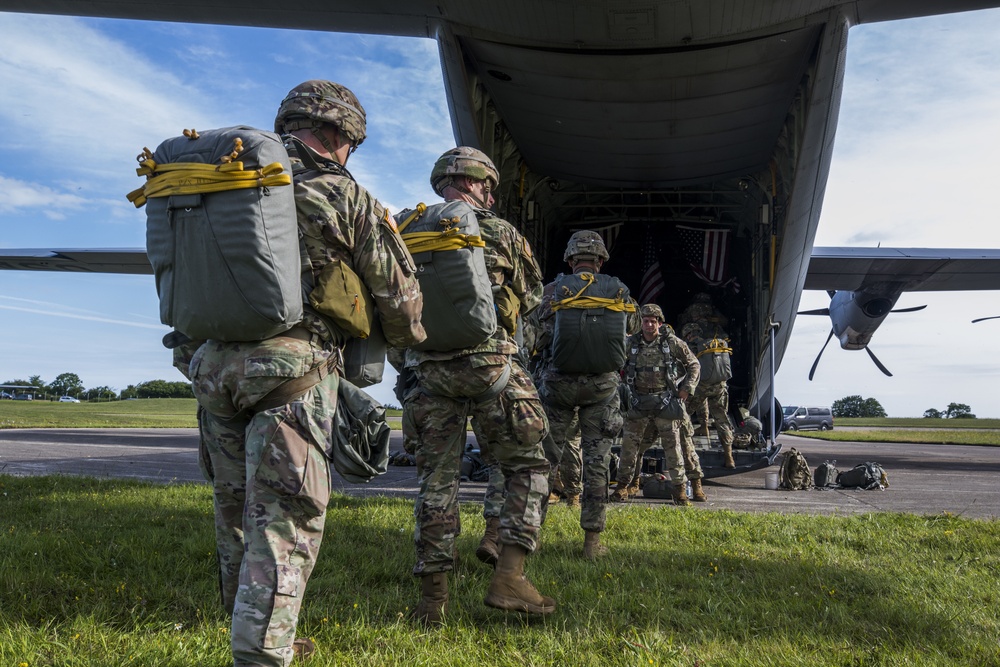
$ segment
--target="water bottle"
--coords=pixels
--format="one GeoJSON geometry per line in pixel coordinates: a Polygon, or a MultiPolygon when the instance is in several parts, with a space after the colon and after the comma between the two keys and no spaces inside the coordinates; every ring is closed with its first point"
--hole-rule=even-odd
{"type": "Polygon", "coordinates": [[[686,493],[688,497],[689,498],[693,497],[692,494],[692,484],[690,480],[688,480],[686,486],[686,493]]]}

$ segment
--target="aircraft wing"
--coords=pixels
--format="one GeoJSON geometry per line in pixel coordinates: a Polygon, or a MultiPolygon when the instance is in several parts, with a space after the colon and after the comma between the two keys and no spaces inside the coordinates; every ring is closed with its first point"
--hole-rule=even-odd
{"type": "Polygon", "coordinates": [[[0,270],[60,271],[86,273],[141,274],[152,275],[153,272],[144,248],[118,248],[114,249],[0,249],[0,270]]]}
{"type": "Polygon", "coordinates": [[[809,263],[804,289],[848,291],[867,290],[889,284],[899,291],[943,291],[1000,290],[1000,249],[883,248],[814,247],[809,263]]]}

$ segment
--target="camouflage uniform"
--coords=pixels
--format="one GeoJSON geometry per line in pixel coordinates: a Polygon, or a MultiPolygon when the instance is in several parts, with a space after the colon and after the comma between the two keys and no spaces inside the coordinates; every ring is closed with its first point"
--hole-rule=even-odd
{"type": "MultiPolygon", "coordinates": [[[[540,443],[549,428],[539,397],[528,373],[511,358],[518,353],[518,346],[501,326],[492,338],[474,348],[445,352],[406,350],[405,366],[416,374],[419,385],[404,398],[403,434],[415,445],[420,487],[415,507],[417,561],[413,570],[417,576],[450,571],[453,567],[456,538],[460,532],[458,502],[459,469],[466,438],[465,423],[470,414],[474,415],[487,441],[480,443],[484,455],[497,461],[506,485],[499,536],[501,544],[518,544],[530,553],[537,545],[540,524],[542,499],[547,495],[548,464],[540,443]],[[508,366],[512,370],[506,386],[497,398],[476,405],[471,399],[485,393],[508,366]]],[[[481,209],[480,230],[486,245],[485,254],[492,285],[509,285],[521,303],[522,312],[530,312],[541,301],[540,271],[527,242],[511,224],[481,209]]]]}
{"type": "Polygon", "coordinates": [[[581,441],[582,437],[578,417],[574,417],[563,440],[565,444],[559,463],[550,473],[550,487],[554,492],[559,492],[568,497],[579,497],[583,491],[583,455],[581,441]]]}
{"type": "Polygon", "coordinates": [[[705,334],[720,337],[727,337],[725,330],[728,324],[728,318],[717,309],[713,305],[709,294],[702,292],[694,295],[692,302],[678,315],[678,326],[682,328],[687,323],[697,323],[705,334]]]}
{"type": "MultiPolygon", "coordinates": [[[[721,382],[705,383],[700,383],[693,398],[699,405],[705,405],[702,418],[706,426],[710,419],[714,421],[715,426],[725,457],[725,467],[732,468],[734,464],[732,457],[732,447],[734,440],[734,430],[729,413],[729,399],[727,381],[723,379],[721,382]]],[[[697,334],[703,329],[690,322],[681,329],[689,345],[700,354],[709,347],[709,340],[701,337],[697,334]]]]}
{"type": "MultiPolygon", "coordinates": [[[[653,340],[647,342],[640,332],[629,338],[629,361],[626,367],[627,379],[632,385],[632,391],[638,396],[671,392],[671,384],[675,385],[677,390],[691,393],[697,386],[700,370],[697,359],[685,343],[665,327],[653,340]],[[671,357],[666,359],[663,350],[664,338],[671,357]],[[634,367],[634,378],[630,375],[634,367]]],[[[618,490],[629,488],[637,477],[642,454],[658,434],[662,439],[666,467],[675,486],[685,482],[685,466],[680,431],[683,420],[671,420],[660,418],[657,411],[631,411],[626,419],[617,482],[618,490]]]]}
{"type": "MultiPolygon", "coordinates": [[[[305,589],[320,547],[330,492],[330,465],[326,454],[331,444],[339,381],[336,371],[287,404],[255,413],[252,408],[269,391],[327,362],[335,371],[343,340],[325,319],[307,305],[303,321],[287,334],[256,342],[207,342],[196,351],[188,366],[199,408],[202,470],[213,486],[220,583],[224,607],[232,614],[232,647],[235,665],[288,665],[292,659],[296,624],[305,589]]],[[[346,169],[321,157],[296,139],[286,137],[295,175],[295,194],[302,251],[312,264],[303,268],[304,279],[314,281],[326,264],[339,260],[356,271],[373,295],[387,340],[396,345],[411,345],[426,337],[420,323],[421,297],[414,274],[415,268],[384,207],[354,181],[346,169]],[[319,169],[304,167],[303,151],[319,169]]],[[[326,82],[309,82],[293,90],[315,90],[316,85],[337,86],[326,82]]],[[[176,364],[182,369],[188,361],[180,352],[176,364]]],[[[354,94],[338,86],[341,96],[354,94]]]]}

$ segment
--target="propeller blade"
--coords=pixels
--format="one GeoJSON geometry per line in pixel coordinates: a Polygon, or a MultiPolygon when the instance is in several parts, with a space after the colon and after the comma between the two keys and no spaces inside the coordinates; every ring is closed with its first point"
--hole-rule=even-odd
{"type": "Polygon", "coordinates": [[[801,315],[824,315],[829,316],[830,312],[829,308],[820,309],[805,311],[800,311],[796,314],[801,315]]]}
{"type": "Polygon", "coordinates": [[[827,339],[816,358],[810,370],[808,377],[810,381],[812,380],[821,356],[826,347],[834,335],[833,329],[831,329],[827,339]]]}
{"type": "Polygon", "coordinates": [[[921,306],[913,307],[901,309],[894,309],[889,312],[894,313],[915,312],[926,308],[928,306],[925,305],[921,306]]]}
{"type": "Polygon", "coordinates": [[[972,323],[975,323],[988,320],[995,319],[1000,319],[1000,316],[991,316],[989,317],[985,317],[972,320],[972,323]]]}
{"type": "Polygon", "coordinates": [[[866,345],[865,349],[871,359],[879,369],[882,372],[887,376],[892,377],[892,373],[881,363],[870,349],[866,345]]]}

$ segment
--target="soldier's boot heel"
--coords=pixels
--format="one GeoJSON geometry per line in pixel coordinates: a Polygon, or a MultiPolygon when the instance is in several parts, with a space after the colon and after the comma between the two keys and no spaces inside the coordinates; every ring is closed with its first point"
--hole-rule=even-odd
{"type": "Polygon", "coordinates": [[[414,621],[427,626],[442,625],[447,610],[448,596],[447,573],[441,572],[421,576],[421,598],[411,615],[414,621]]]}
{"type": "Polygon", "coordinates": [[[605,556],[609,553],[608,547],[600,543],[600,533],[596,531],[586,531],[583,550],[584,557],[589,560],[593,560],[605,556]]]}
{"type": "Polygon", "coordinates": [[[495,566],[499,558],[500,551],[499,536],[500,520],[497,516],[486,519],[486,525],[483,537],[475,553],[477,558],[482,562],[491,566],[495,566]]]}
{"type": "Polygon", "coordinates": [[[577,509],[581,508],[580,494],[571,494],[567,496],[567,503],[568,507],[577,509]]]}
{"type": "Polygon", "coordinates": [[[703,490],[702,479],[700,478],[691,480],[691,491],[692,489],[691,499],[697,502],[707,502],[707,497],[703,490]]]}
{"type": "Polygon", "coordinates": [[[516,611],[532,614],[550,614],[556,609],[556,603],[554,599],[540,594],[530,581],[523,575],[523,567],[527,551],[519,545],[503,544],[501,550],[500,556],[484,602],[488,606],[509,611],[516,611]]]}
{"type": "Polygon", "coordinates": [[[723,444],[724,460],[724,467],[730,469],[735,468],[735,464],[732,451],[732,442],[727,444],[723,444]]]}
{"type": "Polygon", "coordinates": [[[687,496],[686,489],[686,484],[682,483],[672,487],[671,494],[674,504],[680,506],[690,506],[690,501],[687,496]]]}

